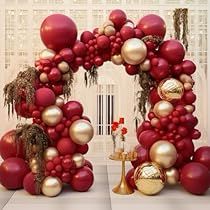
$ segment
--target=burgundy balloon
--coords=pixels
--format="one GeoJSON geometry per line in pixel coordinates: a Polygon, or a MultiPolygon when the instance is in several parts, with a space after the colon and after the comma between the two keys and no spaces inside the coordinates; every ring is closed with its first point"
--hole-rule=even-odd
{"type": "Polygon", "coordinates": [[[85,145],[77,145],[76,148],[77,153],[86,154],[88,152],[89,148],[88,144],[83,144],[85,145]]]}
{"type": "Polygon", "coordinates": [[[85,159],[85,164],[83,165],[89,168],[93,171],[93,167],[92,163],[88,160],[85,159]]]}
{"type": "Polygon", "coordinates": [[[182,154],[184,159],[187,159],[193,156],[194,154],[194,145],[191,139],[189,138],[185,138],[181,140],[184,144],[183,150],[182,150],[181,154],[182,154]]]}
{"type": "Polygon", "coordinates": [[[196,96],[193,92],[192,90],[188,90],[190,91],[185,91],[183,97],[183,101],[184,99],[185,103],[190,105],[196,101],[196,96]]]}
{"type": "Polygon", "coordinates": [[[103,60],[100,56],[96,56],[94,59],[94,63],[96,66],[100,66],[103,65],[103,60]]]}
{"type": "Polygon", "coordinates": [[[43,21],[41,26],[40,31],[41,38],[46,47],[52,49],[56,51],[60,50],[66,47],[72,47],[76,40],[77,34],[77,29],[75,23],[68,17],[64,15],[60,14],[54,14],[49,16],[43,21]]]}
{"type": "Polygon", "coordinates": [[[181,65],[183,70],[183,73],[190,75],[194,73],[196,69],[196,66],[192,61],[188,60],[184,60],[181,65]]]}
{"type": "Polygon", "coordinates": [[[124,42],[125,41],[129,39],[134,37],[135,36],[135,32],[134,29],[129,26],[123,26],[120,31],[120,34],[124,42]]]}
{"type": "Polygon", "coordinates": [[[161,100],[161,99],[158,93],[157,88],[154,88],[150,91],[149,96],[149,101],[152,106],[154,105],[161,100]]]}
{"type": "Polygon", "coordinates": [[[52,89],[56,96],[64,94],[63,93],[63,85],[59,84],[53,84],[52,87],[52,89]]]}
{"type": "Polygon", "coordinates": [[[57,81],[61,80],[62,75],[59,69],[55,67],[54,68],[53,67],[48,75],[47,75],[49,80],[52,82],[59,82],[57,81]]]}
{"type": "Polygon", "coordinates": [[[73,60],[75,56],[73,53],[73,51],[69,48],[66,48],[62,49],[59,53],[60,57],[61,55],[64,60],[65,61],[69,63],[71,63],[73,60]]]}
{"type": "Polygon", "coordinates": [[[29,194],[34,195],[38,195],[37,191],[36,190],[35,176],[34,175],[31,171],[30,173],[29,173],[24,177],[23,184],[24,190],[26,190],[29,194]]]}
{"type": "Polygon", "coordinates": [[[76,144],[69,138],[62,138],[58,140],[57,144],[56,148],[57,146],[57,149],[61,155],[65,155],[74,154],[76,150],[76,144]]]}
{"type": "Polygon", "coordinates": [[[134,29],[135,35],[135,37],[140,39],[143,38],[144,34],[145,33],[141,32],[143,31],[137,28],[134,29]]]}
{"type": "Polygon", "coordinates": [[[50,138],[53,142],[56,142],[60,137],[59,133],[55,131],[57,130],[53,127],[48,127],[47,129],[47,133],[50,138]]]}
{"type": "Polygon", "coordinates": [[[111,20],[114,24],[114,26],[118,29],[120,29],[126,22],[127,17],[126,16],[125,12],[119,9],[115,9],[114,11],[113,9],[109,16],[109,20],[111,20]]]}
{"type": "Polygon", "coordinates": [[[136,189],[135,181],[134,180],[134,173],[135,169],[133,168],[129,170],[126,175],[126,180],[129,185],[132,189],[136,189]]]}
{"type": "Polygon", "coordinates": [[[86,55],[86,51],[87,51],[85,44],[83,42],[77,41],[73,47],[73,51],[76,56],[82,57],[86,55]]]}
{"type": "Polygon", "coordinates": [[[87,43],[91,40],[95,38],[92,32],[88,31],[85,31],[81,34],[80,39],[81,41],[86,44],[87,43]]]}
{"type": "Polygon", "coordinates": [[[127,64],[126,63],[125,68],[126,72],[130,75],[132,76],[138,74],[139,70],[138,66],[127,64]]]}
{"type": "Polygon", "coordinates": [[[177,65],[173,65],[171,68],[171,72],[174,76],[178,76],[183,73],[183,69],[181,64],[175,64],[177,65]]]}
{"type": "Polygon", "coordinates": [[[101,49],[106,49],[110,47],[110,40],[107,36],[103,35],[99,36],[98,36],[96,40],[97,40],[97,46],[101,49]]]}
{"type": "Polygon", "coordinates": [[[64,114],[67,119],[71,119],[72,117],[76,115],[80,117],[82,116],[83,112],[83,108],[81,104],[82,103],[80,103],[77,101],[71,101],[67,102],[65,105],[64,103],[63,110],[64,114]]]}

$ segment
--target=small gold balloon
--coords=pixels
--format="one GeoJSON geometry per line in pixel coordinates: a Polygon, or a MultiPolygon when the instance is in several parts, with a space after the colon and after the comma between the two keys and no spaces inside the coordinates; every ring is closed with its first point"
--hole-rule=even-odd
{"type": "Polygon", "coordinates": [[[163,170],[159,165],[153,162],[145,162],[136,168],[134,174],[134,181],[136,186],[138,190],[144,194],[149,195],[154,195],[158,193],[164,188],[165,180],[166,180],[164,171],[163,170]]]}
{"type": "Polygon", "coordinates": [[[64,99],[62,97],[58,96],[59,97],[56,97],[55,105],[59,107],[62,107],[64,104],[64,99]]]}
{"type": "Polygon", "coordinates": [[[106,36],[110,36],[115,35],[116,31],[114,27],[112,26],[106,26],[104,29],[104,33],[106,36]]]}
{"type": "Polygon", "coordinates": [[[170,168],[165,171],[166,175],[166,180],[169,185],[174,185],[178,184],[179,180],[179,173],[177,169],[175,168],[170,168]]]}
{"type": "Polygon", "coordinates": [[[32,158],[29,162],[30,167],[37,164],[38,162],[36,158],[32,158]]]}
{"type": "Polygon", "coordinates": [[[46,125],[50,126],[54,126],[58,124],[62,119],[63,117],[63,113],[61,109],[57,106],[56,105],[52,105],[47,107],[43,110],[42,115],[42,120],[46,125]]]}
{"type": "Polygon", "coordinates": [[[184,106],[188,113],[193,113],[195,111],[195,107],[191,105],[186,105],[184,106]]]}
{"type": "Polygon", "coordinates": [[[154,127],[156,127],[159,122],[159,119],[157,118],[152,118],[151,121],[151,125],[154,127]]]}
{"type": "Polygon", "coordinates": [[[192,89],[193,85],[190,83],[186,82],[185,84],[184,82],[184,89],[187,90],[187,91],[192,89]]]}
{"type": "Polygon", "coordinates": [[[31,168],[31,172],[34,173],[38,173],[39,169],[39,166],[36,164],[33,165],[29,168],[31,168]]]}
{"type": "Polygon", "coordinates": [[[123,45],[121,49],[121,54],[123,58],[126,62],[127,63],[132,65],[136,65],[141,63],[142,62],[143,62],[146,57],[147,53],[147,48],[145,44],[142,40],[136,38],[132,38],[127,40],[126,40],[123,45]]]}
{"type": "Polygon", "coordinates": [[[76,166],[76,168],[80,168],[84,166],[85,162],[84,156],[80,153],[75,153],[72,157],[72,159],[74,162],[76,166]]]}
{"type": "Polygon", "coordinates": [[[63,61],[58,64],[58,69],[63,73],[64,73],[68,72],[70,68],[67,62],[63,61]]]}
{"type": "Polygon", "coordinates": [[[103,35],[104,33],[104,27],[99,27],[98,29],[98,33],[99,35],[103,35]]]}
{"type": "Polygon", "coordinates": [[[145,59],[140,65],[140,69],[143,71],[149,71],[151,67],[151,64],[149,59],[145,59]]]}
{"type": "Polygon", "coordinates": [[[70,74],[68,73],[66,73],[62,75],[62,80],[65,81],[69,81],[70,77],[70,74]]]}
{"type": "Polygon", "coordinates": [[[176,79],[172,78],[168,78],[161,81],[158,86],[158,94],[160,97],[160,98],[168,101],[181,99],[184,93],[184,87],[182,83],[176,79]]]}
{"type": "Polygon", "coordinates": [[[75,142],[77,144],[82,145],[88,143],[92,138],[94,134],[94,131],[92,125],[88,121],[81,119],[73,122],[69,129],[69,134],[73,142],[75,142]]]}
{"type": "Polygon", "coordinates": [[[48,147],[44,152],[44,160],[46,161],[51,160],[59,155],[58,150],[54,147],[48,147]]]}
{"type": "Polygon", "coordinates": [[[108,26],[114,26],[114,23],[110,20],[108,20],[104,22],[103,26],[104,28],[108,26]]]}
{"type": "Polygon", "coordinates": [[[173,106],[170,102],[163,100],[162,100],[158,102],[154,105],[153,111],[156,116],[160,118],[161,117],[165,117],[170,114],[173,110],[173,106]]]}
{"type": "Polygon", "coordinates": [[[191,76],[190,76],[186,74],[181,74],[179,78],[182,83],[191,83],[193,86],[194,82],[194,81],[191,76]]]}
{"type": "Polygon", "coordinates": [[[154,162],[158,163],[160,166],[164,168],[168,168],[172,167],[175,163],[177,159],[177,152],[175,146],[171,143],[167,141],[161,140],[160,140],[156,142],[151,146],[149,154],[150,154],[150,159],[154,162]]]}
{"type": "Polygon", "coordinates": [[[47,177],[43,180],[41,188],[43,194],[49,197],[54,197],[61,193],[62,187],[62,183],[60,179],[56,177],[52,177],[51,176],[47,177]]]}
{"type": "Polygon", "coordinates": [[[44,83],[45,83],[49,82],[47,74],[43,72],[44,73],[41,73],[39,77],[41,82],[44,83]]]}
{"type": "Polygon", "coordinates": [[[39,56],[40,59],[52,59],[56,54],[57,53],[50,49],[45,49],[43,50],[42,50],[39,56]]]}
{"type": "Polygon", "coordinates": [[[119,53],[118,55],[114,55],[111,57],[111,61],[116,65],[121,65],[123,63],[123,59],[121,55],[119,53]]]}

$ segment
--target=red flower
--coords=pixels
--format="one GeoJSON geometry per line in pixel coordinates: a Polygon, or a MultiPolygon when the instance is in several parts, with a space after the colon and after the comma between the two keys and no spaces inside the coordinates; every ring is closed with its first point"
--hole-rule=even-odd
{"type": "Polygon", "coordinates": [[[125,135],[127,132],[127,128],[123,127],[121,130],[122,135],[125,135]]]}
{"type": "Polygon", "coordinates": [[[114,121],[112,124],[113,126],[118,127],[119,125],[119,123],[114,121]]]}
{"type": "Polygon", "coordinates": [[[112,131],[116,131],[117,127],[117,126],[113,124],[111,127],[112,129],[112,131]]]}

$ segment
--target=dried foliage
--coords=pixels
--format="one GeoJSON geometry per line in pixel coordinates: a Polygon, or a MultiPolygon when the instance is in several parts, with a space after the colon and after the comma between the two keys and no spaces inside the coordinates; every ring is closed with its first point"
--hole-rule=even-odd
{"type": "Polygon", "coordinates": [[[85,72],[84,77],[86,87],[89,86],[89,87],[93,85],[96,85],[98,80],[98,76],[97,67],[95,66],[93,66],[92,69],[85,72]]]}
{"type": "Polygon", "coordinates": [[[74,79],[73,74],[73,70],[72,72],[71,68],[67,74],[69,75],[68,79],[65,83],[63,87],[63,90],[64,98],[69,99],[69,98],[71,95],[71,91],[74,79]]]}

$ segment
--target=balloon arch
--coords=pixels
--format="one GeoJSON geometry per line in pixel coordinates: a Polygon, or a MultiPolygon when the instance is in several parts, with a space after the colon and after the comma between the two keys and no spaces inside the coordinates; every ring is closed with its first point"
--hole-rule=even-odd
{"type": "MultiPolygon", "coordinates": [[[[151,106],[148,115],[148,120],[144,120],[137,130],[137,137],[140,144],[135,147],[139,158],[131,164],[140,171],[139,165],[147,161],[157,162],[169,175],[171,170],[177,175],[172,177],[173,182],[178,182],[179,172],[181,184],[190,192],[197,194],[203,194],[208,188],[209,184],[208,170],[205,165],[205,159],[202,163],[191,163],[193,154],[195,161],[202,162],[202,152],[194,152],[194,146],[192,140],[200,138],[200,133],[195,127],[199,121],[193,114],[195,108],[194,104],[196,97],[192,90],[194,83],[191,75],[196,71],[196,65],[191,60],[184,60],[185,50],[183,46],[179,41],[172,39],[163,41],[166,32],[165,21],[160,17],[153,14],[146,15],[138,21],[137,25],[127,18],[125,13],[121,10],[113,10],[110,14],[108,19],[102,26],[91,31],[84,31],[78,41],[76,24],[69,17],[59,14],[50,15],[43,22],[40,29],[41,39],[47,48],[40,53],[39,60],[35,60],[35,68],[31,67],[24,72],[20,72],[15,80],[6,85],[4,89],[5,99],[9,115],[15,110],[18,116],[34,119],[32,124],[18,125],[16,129],[8,132],[2,138],[0,145],[0,152],[4,161],[0,167],[0,180],[2,185],[8,189],[18,189],[22,187],[31,194],[38,194],[42,193],[47,196],[57,196],[61,191],[63,183],[68,183],[75,191],[87,191],[93,183],[92,164],[82,156],[88,151],[88,142],[93,138],[93,128],[88,117],[83,116],[83,107],[78,101],[69,101],[65,103],[62,94],[67,100],[71,93],[71,88],[73,81],[73,74],[78,71],[79,67],[83,66],[86,71],[85,76],[86,83],[90,84],[96,82],[98,67],[102,66],[104,62],[110,61],[117,65],[123,65],[128,75],[139,75],[139,83],[142,89],[138,104],[138,110],[144,119],[147,111],[145,106],[148,100],[151,106]],[[197,182],[187,176],[197,170],[201,173],[200,177],[195,177],[197,182]],[[162,147],[166,148],[164,152],[160,154],[162,147]],[[198,184],[203,186],[193,186],[198,184]]],[[[135,188],[133,180],[133,168],[129,173],[128,182],[135,188]]],[[[139,190],[144,192],[140,185],[139,190]]],[[[138,175],[136,171],[134,178],[138,175]]]]}

